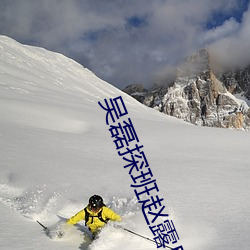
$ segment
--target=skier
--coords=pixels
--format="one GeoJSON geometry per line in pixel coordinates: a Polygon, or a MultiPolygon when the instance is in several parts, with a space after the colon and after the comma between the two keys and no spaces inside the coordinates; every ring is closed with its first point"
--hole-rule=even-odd
{"type": "Polygon", "coordinates": [[[97,195],[94,195],[89,198],[89,203],[86,207],[70,218],[67,222],[67,224],[73,225],[80,221],[81,220],[85,220],[85,224],[89,229],[92,233],[92,235],[93,239],[94,239],[100,230],[109,220],[121,222],[121,217],[109,208],[105,206],[105,205],[101,196],[97,195]]]}

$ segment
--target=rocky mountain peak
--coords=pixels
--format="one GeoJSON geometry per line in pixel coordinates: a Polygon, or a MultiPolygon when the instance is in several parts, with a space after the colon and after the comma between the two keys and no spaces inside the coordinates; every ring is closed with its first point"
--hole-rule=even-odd
{"type": "Polygon", "coordinates": [[[206,49],[202,49],[193,55],[189,57],[178,67],[177,72],[177,77],[193,77],[197,75],[201,75],[206,73],[206,72],[210,70],[210,65],[209,54],[207,50],[206,49]]]}
{"type": "Polygon", "coordinates": [[[168,115],[171,115],[197,125],[216,127],[244,129],[249,129],[250,125],[250,111],[249,107],[245,101],[237,98],[232,94],[241,93],[246,95],[249,85],[250,76],[249,71],[243,70],[239,72],[229,72],[217,74],[213,71],[208,50],[203,49],[189,57],[178,67],[176,79],[171,86],[167,86],[155,87],[148,91],[145,90],[141,91],[138,99],[138,92],[131,92],[130,95],[134,96],[137,100],[168,115]]]}

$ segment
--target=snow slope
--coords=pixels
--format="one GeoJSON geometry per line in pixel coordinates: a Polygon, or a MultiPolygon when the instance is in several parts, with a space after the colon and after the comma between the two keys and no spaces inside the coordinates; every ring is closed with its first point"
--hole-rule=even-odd
{"type": "Polygon", "coordinates": [[[156,249],[155,245],[110,225],[103,230],[98,240],[91,244],[80,227],[72,227],[63,239],[51,239],[44,234],[42,229],[35,221],[40,220],[52,228],[59,220],[58,215],[68,218],[84,207],[87,203],[89,196],[96,193],[102,195],[107,205],[123,216],[123,226],[151,238],[152,234],[147,226],[130,184],[131,180],[116,150],[105,121],[105,113],[97,103],[107,98],[122,96],[147,158],[171,218],[174,222],[185,250],[239,249],[246,250],[250,248],[249,230],[250,189],[249,150],[250,136],[248,132],[200,127],[193,126],[162,114],[144,106],[114,87],[98,78],[91,72],[75,62],[61,55],[39,48],[22,45],[7,37],[0,36],[0,200],[1,222],[0,249],[88,249],[92,250],[117,249],[125,250],[156,249]]]}

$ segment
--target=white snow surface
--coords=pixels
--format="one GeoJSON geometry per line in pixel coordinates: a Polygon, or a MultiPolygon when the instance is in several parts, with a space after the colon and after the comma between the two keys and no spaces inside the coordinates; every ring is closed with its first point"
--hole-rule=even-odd
{"type": "Polygon", "coordinates": [[[185,250],[222,250],[237,249],[246,250],[250,249],[250,221],[249,217],[250,205],[250,159],[249,152],[250,136],[249,132],[194,126],[163,114],[142,105],[124,93],[100,79],[87,69],[62,55],[39,48],[22,45],[7,37],[0,35],[0,204],[1,220],[0,249],[60,249],[119,250],[156,249],[156,245],[114,227],[112,223],[103,229],[98,239],[91,243],[83,232],[83,224],[69,228],[62,239],[49,238],[35,220],[39,220],[52,229],[61,221],[58,216],[69,218],[85,206],[92,194],[102,195],[106,204],[123,217],[122,226],[150,238],[154,237],[147,225],[131,185],[132,181],[122,159],[118,154],[105,121],[106,113],[98,104],[98,100],[104,103],[104,99],[122,96],[131,119],[159,188],[159,195],[164,198],[165,211],[169,212],[169,217],[174,223],[180,238],[179,242],[185,250]]]}

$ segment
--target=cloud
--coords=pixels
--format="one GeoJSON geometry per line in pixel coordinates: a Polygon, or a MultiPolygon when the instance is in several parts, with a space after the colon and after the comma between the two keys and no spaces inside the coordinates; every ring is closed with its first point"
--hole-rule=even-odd
{"type": "Polygon", "coordinates": [[[204,31],[204,32],[200,39],[200,43],[203,44],[210,44],[214,42],[218,41],[226,37],[230,36],[238,31],[240,27],[240,25],[233,17],[228,20],[225,20],[223,24],[222,25],[212,29],[204,31]]]}
{"type": "MultiPolygon", "coordinates": [[[[250,55],[249,57],[250,45],[249,41],[250,39],[250,9],[243,14],[242,22],[237,24],[238,26],[229,33],[220,39],[216,39],[213,43],[210,44],[210,51],[214,54],[215,59],[218,63],[223,65],[226,67],[236,67],[234,66],[242,67],[246,66],[250,64],[250,55]]],[[[227,29],[226,24],[219,28],[221,29],[227,29]]]]}
{"type": "Polygon", "coordinates": [[[51,0],[37,1],[29,0],[15,1],[1,0],[0,5],[0,33],[7,35],[21,42],[44,47],[64,54],[76,60],[105,80],[121,88],[131,83],[142,83],[148,87],[155,82],[164,80],[169,71],[184,58],[201,48],[211,45],[213,49],[223,57],[226,50],[222,53],[223,46],[230,48],[242,44],[242,50],[249,48],[244,40],[249,39],[249,15],[247,11],[241,21],[233,14],[242,7],[237,0],[199,0],[157,0],[153,1],[147,0],[142,1],[138,0],[125,1],[121,0],[74,0],[70,1],[64,0],[51,0]],[[222,16],[223,22],[218,22],[218,16],[222,16]],[[213,24],[213,28],[208,29],[208,23],[213,24]]]}

